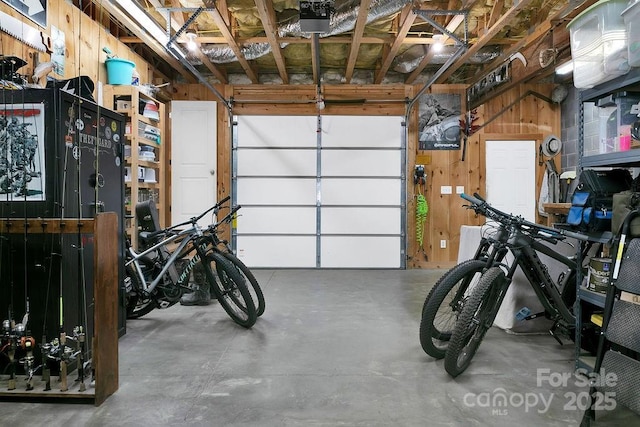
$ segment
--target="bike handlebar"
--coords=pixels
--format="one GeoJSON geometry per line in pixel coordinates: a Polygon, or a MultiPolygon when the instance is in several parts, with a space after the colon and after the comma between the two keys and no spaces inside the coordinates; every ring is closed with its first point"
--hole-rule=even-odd
{"type": "MultiPolygon", "coordinates": [[[[188,220],[178,224],[159,230],[151,232],[147,232],[146,237],[148,239],[152,239],[160,235],[172,233],[171,232],[177,228],[187,225],[194,225],[202,218],[210,212],[215,210],[217,212],[221,208],[223,204],[230,200],[230,196],[226,196],[212,207],[206,210],[201,214],[188,220]]],[[[241,207],[239,205],[231,211],[234,213],[241,207]]]]}
{"type": "Polygon", "coordinates": [[[529,228],[535,231],[534,233],[537,237],[555,244],[559,240],[563,240],[567,237],[571,237],[583,241],[589,241],[589,236],[581,233],[573,232],[567,230],[557,229],[530,222],[521,217],[506,213],[493,207],[487,202],[477,193],[471,196],[462,192],[461,197],[472,204],[468,207],[476,212],[496,221],[502,223],[506,223],[514,225],[521,229],[525,228],[529,228]]]}

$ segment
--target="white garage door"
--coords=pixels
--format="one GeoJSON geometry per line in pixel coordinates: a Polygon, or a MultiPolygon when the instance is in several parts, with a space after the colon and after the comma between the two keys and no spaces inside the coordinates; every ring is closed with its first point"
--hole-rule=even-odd
{"type": "Polygon", "coordinates": [[[402,117],[318,116],[239,116],[234,134],[234,186],[235,202],[242,205],[234,236],[238,256],[251,267],[307,268],[404,268],[403,212],[402,203],[405,195],[402,174],[404,159],[402,117]]]}

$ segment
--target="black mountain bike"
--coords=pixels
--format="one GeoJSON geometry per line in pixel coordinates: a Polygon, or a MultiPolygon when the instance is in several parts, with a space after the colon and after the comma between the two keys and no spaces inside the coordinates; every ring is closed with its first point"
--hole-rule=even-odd
{"type": "MultiPolygon", "coordinates": [[[[219,225],[226,223],[230,223],[241,206],[237,205],[226,216],[219,221],[208,226],[205,234],[210,239],[211,243],[209,250],[222,255],[236,268],[239,275],[243,277],[250,293],[256,309],[256,316],[261,316],[265,310],[265,299],[261,288],[257,280],[251,271],[234,253],[228,241],[224,240],[219,237],[219,225]]],[[[219,208],[230,199],[228,196],[216,204],[219,208]]]]}
{"type": "MultiPolygon", "coordinates": [[[[573,313],[573,307],[576,297],[576,274],[579,267],[575,256],[567,257],[541,241],[554,245],[568,237],[589,243],[589,235],[547,227],[527,221],[520,217],[505,213],[492,207],[478,195],[471,196],[463,194],[460,196],[471,203],[468,208],[500,224],[500,244],[496,246],[496,252],[504,255],[487,258],[486,269],[473,288],[469,293],[456,321],[445,355],[445,369],[453,377],[460,375],[469,365],[487,331],[492,325],[500,306],[517,268],[520,267],[546,311],[529,315],[526,319],[536,318],[543,315],[552,320],[553,325],[549,333],[562,345],[558,333],[573,338],[575,333],[575,317],[573,313]],[[539,253],[544,254],[566,266],[566,270],[555,280],[551,278],[547,268],[539,258],[539,253]],[[504,256],[507,250],[514,256],[510,261],[504,256]]],[[[582,250],[587,252],[589,244],[582,250]]]]}

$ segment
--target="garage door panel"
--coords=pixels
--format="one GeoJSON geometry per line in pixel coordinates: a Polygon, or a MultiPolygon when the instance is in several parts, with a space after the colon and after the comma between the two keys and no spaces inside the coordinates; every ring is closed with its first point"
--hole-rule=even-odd
{"type": "Polygon", "coordinates": [[[277,149],[238,149],[238,176],[305,176],[316,177],[316,172],[317,156],[315,150],[277,149]]]}
{"type": "Polygon", "coordinates": [[[401,163],[401,152],[398,150],[323,150],[321,163],[322,176],[369,176],[399,177],[399,166],[401,163]]]}
{"type": "Polygon", "coordinates": [[[238,137],[237,141],[238,147],[317,147],[317,118],[309,116],[237,116],[238,128],[238,137]]]}
{"type": "Polygon", "coordinates": [[[238,233],[265,233],[315,234],[316,230],[316,207],[264,207],[260,207],[242,207],[237,218],[237,229],[238,233]]]}
{"type": "Polygon", "coordinates": [[[315,236],[238,236],[237,241],[237,255],[248,267],[267,268],[275,267],[282,268],[312,268],[316,267],[316,240],[315,236]]]}
{"type": "Polygon", "coordinates": [[[367,148],[392,147],[401,148],[401,129],[402,117],[344,116],[323,116],[322,121],[322,147],[360,147],[367,148]]]}
{"type": "Polygon", "coordinates": [[[387,236],[381,237],[359,236],[323,236],[321,239],[321,267],[326,268],[398,268],[401,266],[399,253],[401,241],[399,236],[395,237],[387,236]]]}
{"type": "Polygon", "coordinates": [[[245,204],[289,205],[311,205],[315,206],[316,200],[316,179],[288,178],[238,178],[237,183],[238,204],[245,204]]]}
{"type": "Polygon", "coordinates": [[[322,223],[321,226],[321,233],[326,234],[387,234],[398,235],[401,228],[401,212],[400,208],[357,207],[322,207],[321,212],[322,223]]]}
{"type": "Polygon", "coordinates": [[[323,205],[400,205],[401,195],[401,183],[400,179],[362,179],[355,178],[351,179],[327,178],[322,180],[321,188],[323,205]]]}

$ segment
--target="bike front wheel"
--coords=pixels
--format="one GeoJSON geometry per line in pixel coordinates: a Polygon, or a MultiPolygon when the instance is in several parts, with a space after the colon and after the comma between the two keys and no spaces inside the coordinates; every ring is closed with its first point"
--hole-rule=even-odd
{"type": "Polygon", "coordinates": [[[214,292],[220,304],[231,318],[238,324],[248,329],[255,324],[257,317],[256,309],[246,283],[243,277],[235,266],[223,255],[217,252],[214,252],[207,255],[206,261],[203,261],[203,266],[212,291],[214,292]]]}
{"type": "Polygon", "coordinates": [[[492,325],[507,288],[508,280],[500,267],[492,267],[484,273],[471,293],[455,326],[445,357],[445,369],[452,377],[456,377],[467,369],[486,333],[492,325]]]}
{"type": "Polygon", "coordinates": [[[436,283],[425,300],[423,307],[419,333],[421,346],[427,354],[437,359],[444,358],[453,331],[457,320],[472,290],[476,285],[481,274],[486,265],[486,261],[480,260],[469,260],[461,263],[446,272],[436,283]]]}
{"type": "Polygon", "coordinates": [[[265,312],[265,301],[263,293],[256,278],[247,266],[231,252],[221,252],[237,269],[240,275],[242,275],[245,280],[245,282],[250,293],[256,309],[256,315],[259,317],[265,312]]]}

